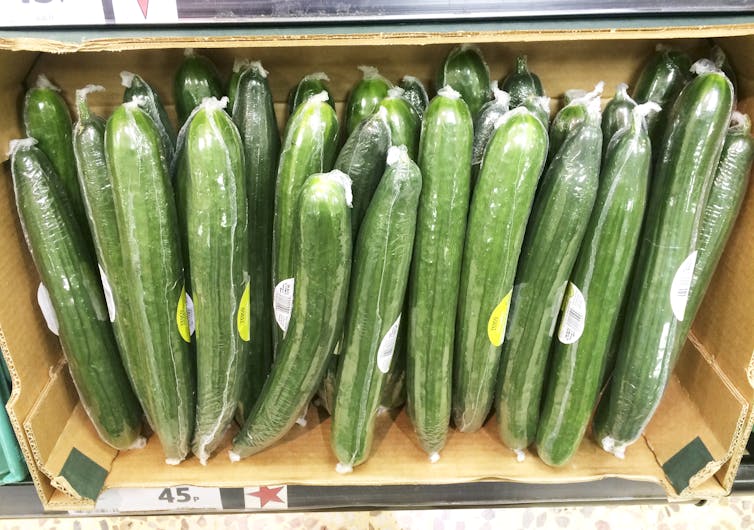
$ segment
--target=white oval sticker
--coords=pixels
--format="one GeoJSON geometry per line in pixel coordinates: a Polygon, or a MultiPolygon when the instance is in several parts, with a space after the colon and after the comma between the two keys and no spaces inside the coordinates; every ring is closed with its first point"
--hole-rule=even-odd
{"type": "Polygon", "coordinates": [[[683,321],[685,317],[685,312],[694,271],[697,255],[697,251],[693,251],[683,262],[676,271],[671,285],[670,294],[670,302],[673,313],[678,321],[683,321]]]}
{"type": "Polygon", "coordinates": [[[59,336],[59,322],[48,291],[44,284],[40,283],[37,292],[37,301],[43,316],[48,327],[52,333],[59,336]]]}
{"type": "Polygon", "coordinates": [[[109,318],[111,322],[114,322],[116,314],[116,309],[112,289],[107,276],[101,265],[98,265],[104,294],[107,306],[109,318]]]}
{"type": "Polygon", "coordinates": [[[572,344],[579,340],[583,333],[585,324],[586,310],[586,302],[582,293],[573,283],[569,282],[566,297],[566,302],[564,306],[561,318],[561,322],[558,334],[558,338],[562,344],[572,344]]]}
{"type": "Polygon", "coordinates": [[[397,338],[401,317],[400,313],[398,317],[383,338],[379,346],[377,356],[377,365],[379,370],[383,373],[388,373],[393,355],[397,338]]]}
{"type": "Polygon", "coordinates": [[[288,327],[292,313],[294,290],[294,278],[288,278],[278,283],[275,288],[273,302],[275,319],[281,330],[285,333],[288,327]]]}

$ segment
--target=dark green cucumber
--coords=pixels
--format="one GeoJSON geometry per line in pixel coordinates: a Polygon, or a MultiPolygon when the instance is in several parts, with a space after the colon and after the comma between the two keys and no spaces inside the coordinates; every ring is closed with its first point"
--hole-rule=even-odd
{"type": "Polygon", "coordinates": [[[546,96],[529,96],[521,105],[537,116],[543,124],[547,130],[549,130],[550,124],[550,105],[551,99],[546,96]]]}
{"type": "MultiPolygon", "coordinates": [[[[601,125],[603,133],[603,156],[607,149],[613,136],[620,130],[632,124],[632,113],[637,104],[627,93],[628,85],[624,83],[620,83],[617,87],[615,95],[606,105],[603,112],[601,125]]],[[[656,112],[657,108],[655,106],[652,112],[656,112]]]]}
{"type": "Polygon", "coordinates": [[[453,422],[461,432],[472,432],[481,428],[491,408],[515,275],[525,231],[535,193],[547,156],[547,132],[539,119],[525,108],[519,108],[505,114],[485,150],[478,181],[472,197],[466,234],[460,283],[455,342],[453,381],[453,422]]]}
{"type": "Polygon", "coordinates": [[[449,86],[459,93],[468,106],[473,121],[476,119],[482,107],[492,96],[490,85],[490,77],[488,65],[485,61],[479,48],[472,45],[464,44],[451,50],[438,72],[436,80],[436,90],[449,86]]]}
{"type": "Polygon", "coordinates": [[[293,278],[294,266],[294,231],[297,203],[304,182],[312,174],[330,170],[333,166],[338,145],[338,124],[336,114],[327,101],[327,94],[323,92],[309,98],[298,107],[288,122],[280,154],[276,183],[273,231],[272,276],[275,293],[273,302],[276,306],[275,317],[278,325],[273,336],[276,344],[285,332],[290,314],[290,303],[282,303],[281,295],[287,289],[288,284],[284,282],[293,278]]]}
{"type": "Polygon", "coordinates": [[[633,98],[637,103],[655,102],[662,110],[647,117],[647,127],[653,146],[660,146],[664,133],[665,125],[668,119],[670,110],[676,98],[686,84],[692,77],[690,72],[691,62],[688,56],[684,53],[658,46],[657,52],[644,66],[634,87],[633,98]]]}
{"type": "Polygon", "coordinates": [[[169,160],[171,160],[174,154],[176,141],[176,133],[158,94],[145,80],[138,75],[124,70],[120,75],[121,76],[122,84],[126,88],[123,96],[123,102],[128,102],[136,97],[139,105],[154,121],[163,139],[163,143],[169,160]]]}
{"type": "Polygon", "coordinates": [[[330,92],[327,84],[330,80],[326,73],[322,72],[315,72],[304,76],[294,88],[289,92],[288,103],[288,108],[289,116],[293,114],[296,109],[311,96],[326,92],[328,96],[327,101],[334,110],[335,106],[334,100],[330,92]]]}
{"type": "Polygon", "coordinates": [[[251,62],[240,77],[233,116],[242,138],[245,156],[246,184],[249,208],[249,228],[250,276],[251,280],[250,295],[251,339],[246,366],[246,374],[242,379],[242,390],[237,416],[243,421],[259,395],[272,363],[273,354],[272,335],[274,320],[272,312],[272,238],[275,192],[275,183],[280,147],[280,139],[272,96],[265,71],[260,62],[251,62]]]}
{"type": "MultiPolygon", "coordinates": [[[[404,318],[399,326],[398,334],[390,367],[382,386],[380,401],[380,408],[386,410],[399,408],[406,402],[406,320],[404,318]]],[[[407,314],[405,303],[402,315],[407,314]]]]}
{"type": "Polygon", "coordinates": [[[598,123],[588,120],[576,128],[567,138],[549,165],[537,192],[527,228],[516,273],[515,284],[503,348],[496,403],[498,429],[502,442],[523,459],[523,452],[534,440],[539,419],[541,397],[551,341],[566,286],[591,214],[597,192],[600,167],[602,134],[598,123]]]}
{"type": "Polygon", "coordinates": [[[431,102],[424,115],[419,158],[423,181],[419,204],[413,257],[408,290],[407,367],[407,407],[421,446],[430,456],[431,461],[436,461],[445,443],[451,410],[451,383],[456,310],[464,240],[469,201],[471,157],[473,138],[473,122],[467,106],[457,91],[445,86],[431,102]]]}
{"type": "Polygon", "coordinates": [[[192,450],[203,465],[220,442],[233,417],[240,397],[241,379],[245,372],[250,337],[249,292],[249,256],[247,184],[241,136],[225,108],[228,99],[207,98],[200,104],[188,127],[183,153],[186,176],[186,210],[188,251],[191,267],[191,286],[196,326],[200,330],[196,335],[197,391],[196,421],[192,450]]]}
{"type": "Polygon", "coordinates": [[[508,93],[497,88],[497,83],[493,82],[491,86],[493,95],[493,99],[484,104],[474,124],[474,141],[472,151],[472,170],[471,174],[472,182],[472,190],[475,186],[484,153],[487,145],[497,128],[501,122],[501,118],[508,112],[510,98],[508,93]]]}
{"type": "Polygon", "coordinates": [[[59,336],[71,375],[83,405],[102,440],[118,449],[127,449],[145,445],[140,435],[141,412],[121,362],[94,260],[90,253],[89,243],[71,209],[69,201],[51,163],[32,139],[11,142],[11,168],[18,211],[28,247],[57,317],[59,336]]]}
{"type": "Polygon", "coordinates": [[[388,92],[388,96],[381,100],[379,108],[386,108],[386,119],[390,129],[390,145],[395,146],[405,145],[409,156],[412,160],[416,160],[418,153],[419,142],[421,130],[421,118],[411,104],[405,97],[405,91],[399,87],[393,87],[388,92]]]}
{"type": "Polygon", "coordinates": [[[615,134],[610,142],[603,161],[597,198],[570,280],[560,321],[558,336],[552,349],[548,383],[544,397],[536,439],[538,456],[548,465],[559,466],[568,463],[582,440],[595,405],[602,378],[602,373],[628,283],[643,220],[651,163],[651,147],[644,120],[649,107],[643,106],[632,111],[632,122],[615,134]]]}
{"type": "Polygon", "coordinates": [[[605,450],[621,456],[629,445],[639,437],[658,406],[676,359],[685,339],[678,331],[685,319],[693,317],[687,311],[688,292],[692,279],[699,241],[699,227],[732,110],[733,95],[732,85],[722,73],[713,71],[700,74],[684,88],[671,109],[665,137],[659,148],[645,221],[621,338],[616,355],[616,364],[611,384],[600,405],[601,410],[594,421],[594,434],[605,450]]]}
{"type": "Polygon", "coordinates": [[[549,132],[550,136],[549,153],[549,159],[551,159],[556,155],[568,136],[582,124],[586,121],[590,121],[600,126],[600,97],[605,84],[601,82],[596,85],[594,90],[572,100],[561,109],[556,115],[552,122],[549,132]]]}
{"type": "Polygon", "coordinates": [[[343,343],[341,349],[338,376],[338,388],[331,428],[331,445],[338,462],[337,471],[348,472],[368,458],[374,433],[374,423],[380,403],[382,388],[389,372],[401,318],[411,259],[416,223],[416,213],[421,187],[421,173],[403,146],[390,148],[387,158],[387,168],[370,203],[355,245],[352,277],[343,343]]]}
{"type": "Polygon", "coordinates": [[[351,136],[357,125],[375,112],[383,98],[388,95],[388,90],[393,87],[391,82],[379,74],[377,68],[369,66],[361,66],[357,67],[362,71],[363,75],[362,79],[358,82],[348,96],[348,100],[346,106],[346,136],[351,136]]]}
{"type": "Polygon", "coordinates": [[[59,93],[60,89],[54,85],[43,75],[39,75],[35,86],[29,89],[25,95],[23,107],[23,118],[26,135],[37,140],[37,146],[47,157],[64,188],[77,220],[83,228],[87,226],[85,209],[78,183],[75,159],[72,146],[72,121],[67,105],[59,93]]]}
{"type": "Polygon", "coordinates": [[[350,184],[347,176],[338,171],[312,175],[301,188],[298,206],[294,211],[296,235],[295,252],[295,293],[290,323],[286,334],[280,343],[275,362],[260,397],[255,404],[241,430],[234,438],[230,458],[234,462],[263,450],[285,435],[304,411],[320,383],[328,358],[336,343],[342,336],[348,292],[352,250],[350,210],[350,184]]]}
{"type": "Polygon", "coordinates": [[[348,175],[352,179],[353,199],[353,207],[351,218],[354,236],[358,234],[361,223],[380,180],[385,170],[385,164],[387,152],[390,145],[391,133],[387,119],[388,113],[385,109],[360,122],[345,142],[335,162],[334,167],[348,175]]]}
{"type": "Polygon", "coordinates": [[[542,84],[538,76],[529,70],[526,55],[521,55],[516,58],[515,70],[502,80],[500,89],[510,94],[510,107],[513,108],[520,106],[531,96],[544,96],[545,94],[542,84]]]}
{"type": "MultiPolygon", "coordinates": [[[[143,371],[131,375],[150,424],[160,439],[168,464],[177,464],[186,457],[193,432],[195,408],[195,386],[194,359],[189,355],[190,326],[188,321],[181,250],[176,210],[171,183],[161,146],[160,135],[152,119],[132,101],[118,107],[108,120],[105,136],[105,150],[108,170],[111,176],[116,218],[122,257],[122,289],[128,290],[129,300],[139,301],[130,304],[130,311],[121,313],[127,321],[123,324],[137,337],[138,351],[143,360],[143,371]]],[[[120,285],[113,285],[116,304],[121,294],[115,291],[120,285]]]]}
{"type": "Polygon", "coordinates": [[[398,86],[404,90],[404,97],[412,106],[421,119],[429,103],[429,98],[426,89],[421,81],[417,77],[406,75],[401,80],[398,86]]]}
{"type": "Polygon", "coordinates": [[[195,54],[193,50],[187,49],[185,53],[185,57],[175,76],[174,83],[174,94],[179,124],[183,125],[195,107],[199,105],[204,98],[213,97],[220,99],[226,92],[215,65],[206,57],[195,54]]]}
{"type": "Polygon", "coordinates": [[[233,65],[231,75],[228,84],[227,96],[228,98],[228,107],[231,113],[233,112],[238,90],[240,78],[243,72],[248,69],[250,65],[250,61],[246,59],[236,58],[233,65]]]}

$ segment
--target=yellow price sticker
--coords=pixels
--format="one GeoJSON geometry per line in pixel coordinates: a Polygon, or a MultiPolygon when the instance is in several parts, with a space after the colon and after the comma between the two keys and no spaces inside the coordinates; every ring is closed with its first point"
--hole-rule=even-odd
{"type": "Polygon", "coordinates": [[[247,281],[245,289],[240,300],[237,315],[237,326],[239,335],[242,340],[246,342],[250,342],[250,283],[247,281]]]}
{"type": "Polygon", "coordinates": [[[189,322],[189,317],[187,307],[186,294],[185,285],[180,294],[177,306],[176,315],[176,320],[178,331],[185,342],[190,343],[191,337],[191,332],[189,322]]]}
{"type": "Polygon", "coordinates": [[[510,290],[492,312],[487,325],[488,338],[494,346],[500,346],[503,342],[506,329],[511,298],[512,294],[512,290],[510,290]]]}

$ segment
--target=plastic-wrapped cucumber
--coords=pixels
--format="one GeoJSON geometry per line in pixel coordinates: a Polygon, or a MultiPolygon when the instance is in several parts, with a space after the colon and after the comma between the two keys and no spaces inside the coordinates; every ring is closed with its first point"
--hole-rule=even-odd
{"type": "Polygon", "coordinates": [[[174,84],[174,94],[179,124],[184,124],[194,108],[198,106],[204,98],[211,97],[221,98],[225,93],[225,89],[215,66],[208,58],[195,53],[193,49],[186,49],[184,59],[175,75],[174,84]]]}
{"type": "Polygon", "coordinates": [[[128,102],[136,98],[139,105],[154,121],[163,139],[163,143],[168,160],[172,160],[174,155],[176,140],[176,133],[158,94],[145,80],[138,75],[127,71],[120,72],[122,85],[126,88],[123,95],[123,102],[128,102]]]}
{"type": "Polygon", "coordinates": [[[374,422],[380,403],[382,388],[389,372],[401,318],[413,246],[418,201],[421,190],[421,173],[403,146],[390,148],[387,158],[387,168],[370,203],[355,246],[351,287],[338,375],[339,383],[331,429],[331,445],[339,462],[337,468],[338,472],[347,472],[368,458],[374,433],[374,422]]]}
{"type": "Polygon", "coordinates": [[[453,381],[453,420],[459,431],[470,432],[478,430],[487,418],[492,403],[516,270],[526,227],[538,182],[546,160],[548,139],[546,130],[540,120],[525,108],[516,108],[502,117],[485,150],[478,182],[473,194],[467,227],[460,284],[455,343],[453,381]]]}
{"type": "Polygon", "coordinates": [[[404,97],[412,106],[421,119],[429,103],[429,98],[426,89],[421,81],[414,76],[406,75],[401,80],[399,85],[404,91],[404,97]]]}
{"type": "Polygon", "coordinates": [[[550,123],[550,106],[551,98],[547,96],[529,96],[521,105],[537,116],[543,124],[549,131],[550,123]]]}
{"type": "Polygon", "coordinates": [[[353,207],[351,218],[354,236],[358,235],[361,222],[385,169],[385,162],[391,136],[389,124],[387,120],[388,113],[386,108],[374,114],[358,124],[341,149],[333,167],[348,175],[352,181],[353,197],[353,207]]]}
{"type": "Polygon", "coordinates": [[[388,92],[388,96],[383,99],[380,103],[380,108],[385,108],[387,112],[385,117],[390,128],[390,145],[395,146],[406,145],[409,157],[413,160],[417,160],[419,143],[421,128],[421,118],[412,105],[406,98],[406,92],[399,87],[393,87],[388,92]]]}
{"type": "Polygon", "coordinates": [[[245,372],[250,337],[248,209],[243,145],[239,132],[225,110],[228,99],[224,97],[222,101],[212,98],[205,99],[199,106],[188,127],[183,154],[186,179],[186,209],[188,252],[191,265],[191,288],[196,326],[201,331],[196,334],[197,394],[196,422],[192,450],[204,465],[221,440],[234,415],[240,397],[241,377],[245,372]]]}
{"type": "Polygon", "coordinates": [[[195,364],[188,347],[192,330],[188,314],[178,223],[173,191],[159,133],[153,120],[132,101],[118,107],[108,120],[105,135],[105,150],[108,170],[111,176],[116,219],[122,258],[121,283],[112,286],[116,304],[122,294],[118,290],[128,290],[127,300],[139,301],[130,304],[130,311],[123,311],[124,324],[136,338],[139,354],[143,360],[140,372],[130,374],[150,424],[160,439],[168,464],[177,464],[186,457],[193,432],[195,409],[195,364]]]}
{"type": "Polygon", "coordinates": [[[77,178],[76,164],[72,146],[72,122],[69,110],[60,93],[60,89],[49,81],[44,75],[39,75],[34,86],[27,91],[23,103],[23,118],[26,135],[38,141],[37,146],[46,156],[51,164],[67,195],[77,220],[83,228],[87,226],[85,210],[77,178]]]}
{"type": "Polygon", "coordinates": [[[523,452],[534,440],[539,419],[540,405],[550,347],[563,296],[589,220],[597,192],[600,167],[602,134],[597,120],[587,119],[571,131],[550,163],[539,187],[529,219],[517,269],[508,324],[503,346],[496,401],[498,428],[502,442],[523,459],[523,452]]]}
{"type": "Polygon", "coordinates": [[[473,190],[475,185],[484,153],[487,145],[490,139],[501,122],[501,118],[509,109],[509,104],[510,98],[507,93],[497,88],[497,82],[493,81],[490,86],[493,95],[493,99],[484,104],[474,124],[474,141],[472,151],[472,169],[471,176],[472,180],[471,185],[473,190]]]}
{"type": "Polygon", "coordinates": [[[285,435],[304,411],[320,383],[328,358],[336,343],[342,336],[350,276],[352,247],[350,212],[350,181],[340,170],[325,174],[316,174],[307,179],[301,190],[295,215],[295,266],[296,292],[288,331],[280,343],[275,362],[260,397],[255,404],[241,430],[234,439],[230,459],[236,461],[263,450],[285,435]]]}
{"type": "Polygon", "coordinates": [[[305,101],[310,97],[325,92],[328,96],[327,101],[334,110],[335,108],[335,103],[327,84],[330,80],[326,73],[322,72],[316,72],[304,76],[294,88],[289,92],[288,101],[288,105],[289,117],[305,101]]]}
{"type": "MultiPolygon", "coordinates": [[[[629,85],[622,83],[617,86],[615,96],[607,103],[602,114],[603,150],[606,151],[612,138],[618,131],[631,125],[633,121],[633,109],[638,105],[629,95],[627,91],[629,85]]],[[[651,107],[644,107],[648,109],[651,107]]]]}
{"type": "Polygon", "coordinates": [[[603,397],[594,424],[594,434],[606,451],[622,457],[626,448],[640,436],[660,402],[676,359],[685,339],[679,331],[692,316],[688,311],[688,296],[699,251],[700,224],[724,141],[732,110],[733,90],[730,81],[706,59],[695,64],[695,70],[701,74],[684,88],[672,107],[663,144],[659,146],[659,156],[655,167],[646,215],[620,342],[616,354],[616,363],[610,387],[603,397]]]}
{"type": "Polygon", "coordinates": [[[492,96],[490,86],[490,79],[489,68],[483,57],[480,49],[473,45],[463,44],[451,50],[437,74],[436,85],[438,89],[442,87],[449,86],[459,93],[468,106],[473,120],[476,119],[482,107],[492,96]]]}
{"type": "Polygon", "coordinates": [[[430,456],[430,461],[436,461],[445,443],[451,410],[451,383],[456,310],[469,199],[473,124],[469,111],[460,94],[450,87],[443,87],[431,102],[424,116],[419,159],[423,182],[419,204],[413,257],[408,290],[407,369],[407,397],[408,411],[422,447],[430,456]]]}
{"type": "Polygon", "coordinates": [[[568,136],[582,124],[586,121],[590,121],[600,127],[601,112],[600,97],[604,87],[604,82],[599,82],[593,91],[585,94],[571,101],[559,111],[553,120],[550,129],[549,159],[552,159],[558,152],[568,136]]]}
{"type": "Polygon", "coordinates": [[[71,209],[70,203],[51,163],[32,138],[10,142],[10,164],[18,211],[27,244],[42,282],[38,294],[41,306],[44,299],[56,317],[57,330],[73,380],[83,405],[102,440],[119,450],[144,446],[144,439],[140,436],[141,412],[122,365],[108,315],[108,310],[88,241],[71,209]]]}
{"type": "Polygon", "coordinates": [[[521,55],[516,58],[515,69],[502,82],[501,89],[510,95],[510,106],[513,108],[523,105],[526,100],[532,96],[544,96],[545,94],[542,84],[538,76],[529,70],[526,55],[521,55]]]}
{"type": "Polygon", "coordinates": [[[566,464],[576,451],[584,435],[600,389],[602,373],[627,287],[643,220],[651,163],[651,147],[644,119],[653,102],[632,109],[632,122],[613,136],[603,161],[597,198],[570,280],[560,319],[557,338],[552,348],[548,382],[544,397],[536,440],[538,455],[547,465],[558,466],[566,464]]]}
{"type": "Polygon", "coordinates": [[[379,74],[378,68],[370,66],[358,66],[359,70],[363,73],[363,77],[355,86],[349,94],[346,106],[346,135],[349,136],[353,133],[358,124],[371,115],[376,111],[382,99],[388,95],[388,90],[393,87],[391,82],[379,74]]]}
{"type": "Polygon", "coordinates": [[[251,337],[245,375],[242,379],[241,398],[237,414],[243,421],[259,395],[272,363],[273,354],[272,333],[274,324],[272,297],[272,234],[275,193],[275,183],[280,147],[280,139],[272,95],[267,78],[267,73],[259,62],[250,62],[240,76],[233,116],[243,141],[249,213],[248,237],[250,257],[250,299],[251,337]]]}
{"type": "Polygon", "coordinates": [[[312,174],[330,170],[333,166],[338,145],[338,121],[333,109],[327,102],[329,97],[325,91],[310,97],[299,106],[288,121],[281,149],[277,173],[275,193],[275,205],[273,225],[273,250],[272,257],[274,296],[273,294],[274,314],[278,326],[273,336],[276,344],[285,333],[290,318],[291,302],[295,286],[293,277],[294,267],[294,230],[298,200],[303,184],[312,174]]]}
{"type": "Polygon", "coordinates": [[[717,44],[711,48],[710,57],[717,67],[719,69],[726,75],[733,85],[734,91],[734,102],[737,98],[738,92],[738,86],[737,77],[734,70],[725,53],[717,44]]]}
{"type": "Polygon", "coordinates": [[[647,118],[647,125],[649,134],[656,153],[661,142],[672,105],[678,95],[692,76],[690,71],[691,61],[687,54],[658,45],[656,53],[644,66],[634,87],[633,98],[638,103],[654,102],[662,109],[656,114],[650,114],[647,118]]]}
{"type": "Polygon", "coordinates": [[[231,113],[233,112],[239,85],[240,77],[243,72],[248,69],[251,63],[248,59],[236,58],[235,57],[230,78],[228,84],[227,96],[228,98],[228,107],[231,113]]]}

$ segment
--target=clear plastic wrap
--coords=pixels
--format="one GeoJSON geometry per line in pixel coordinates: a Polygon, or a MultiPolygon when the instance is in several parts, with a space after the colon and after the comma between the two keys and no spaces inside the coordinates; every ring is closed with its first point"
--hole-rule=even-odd
{"type": "Polygon", "coordinates": [[[585,93],[573,99],[558,112],[552,122],[550,130],[549,160],[554,157],[569,135],[581,125],[587,121],[599,127],[601,120],[601,102],[600,98],[604,88],[604,82],[599,81],[592,92],[585,93]]]}
{"type": "Polygon", "coordinates": [[[516,58],[515,69],[502,80],[500,88],[510,95],[510,104],[511,108],[522,106],[527,99],[532,96],[537,97],[545,96],[545,92],[538,76],[529,70],[528,63],[526,55],[521,55],[516,58]]]}
{"type": "MultiPolygon", "coordinates": [[[[633,110],[637,104],[628,94],[628,84],[622,83],[617,86],[615,95],[607,104],[604,109],[602,116],[603,146],[603,151],[606,152],[612,138],[619,130],[631,125],[633,110]]],[[[656,109],[652,112],[659,112],[659,106],[655,107],[644,107],[647,109],[656,109]]]]}
{"type": "Polygon", "coordinates": [[[169,119],[166,111],[157,92],[142,78],[138,75],[127,71],[120,72],[121,79],[121,83],[125,88],[123,96],[123,102],[128,102],[133,100],[137,96],[141,97],[137,100],[140,106],[154,121],[162,138],[163,146],[167,157],[171,160],[174,155],[176,140],[176,131],[169,119]]]}
{"type": "Polygon", "coordinates": [[[477,117],[482,107],[492,96],[490,88],[490,77],[489,68],[479,48],[469,44],[463,44],[451,50],[438,72],[436,80],[436,87],[438,91],[443,87],[450,86],[459,93],[468,106],[473,120],[477,117]]]}
{"type": "Polygon", "coordinates": [[[174,84],[174,96],[179,125],[183,125],[193,110],[201,103],[204,98],[211,97],[222,98],[225,94],[225,87],[215,66],[207,57],[196,54],[193,49],[185,49],[184,54],[184,59],[175,75],[174,84]]]}
{"type": "Polygon", "coordinates": [[[380,403],[383,386],[390,370],[400,323],[413,246],[418,201],[421,190],[421,172],[409,157],[405,146],[390,148],[387,157],[387,166],[368,208],[355,246],[351,287],[343,341],[340,354],[339,383],[331,429],[331,444],[339,463],[339,471],[346,471],[368,459],[374,432],[374,422],[380,403]]]}
{"type": "Polygon", "coordinates": [[[486,146],[496,129],[499,125],[503,116],[509,109],[510,97],[508,93],[498,89],[496,81],[493,81],[490,87],[494,98],[483,105],[475,122],[474,127],[474,141],[472,151],[472,188],[474,187],[486,146]]]}
{"type": "Polygon", "coordinates": [[[322,72],[316,72],[304,76],[294,88],[289,92],[288,101],[288,107],[289,115],[293,114],[296,108],[309,98],[322,92],[326,92],[328,96],[327,100],[333,109],[335,108],[335,103],[329,91],[327,84],[330,80],[326,73],[322,72]]]}
{"type": "Polygon", "coordinates": [[[406,92],[401,87],[393,87],[388,91],[388,95],[380,103],[380,108],[387,110],[385,118],[390,128],[390,146],[406,146],[409,157],[415,161],[417,157],[421,130],[421,118],[406,96],[406,92]]]}
{"type": "Polygon", "coordinates": [[[404,91],[404,96],[416,111],[420,118],[422,117],[426,108],[429,103],[429,99],[427,91],[423,83],[417,78],[413,76],[407,75],[401,79],[399,85],[404,91]]]}
{"type": "Polygon", "coordinates": [[[547,96],[530,96],[520,105],[526,108],[538,117],[548,131],[549,130],[550,124],[550,110],[551,98],[547,96]]]}
{"type": "Polygon", "coordinates": [[[393,86],[391,82],[382,76],[376,67],[362,65],[357,68],[363,73],[362,78],[354,87],[349,94],[345,114],[345,127],[346,135],[350,136],[359,124],[371,115],[376,111],[382,99],[388,95],[388,90],[393,86]]]}
{"type": "Polygon", "coordinates": [[[10,163],[19,217],[27,244],[57,320],[59,336],[71,375],[82,403],[101,439],[117,449],[129,449],[144,446],[144,439],[141,435],[141,411],[122,364],[108,315],[107,307],[89,243],[72,211],[67,197],[48,158],[37,146],[34,138],[10,142],[10,163]]]}
{"type": "Polygon", "coordinates": [[[255,404],[240,432],[235,436],[229,457],[233,462],[265,449],[285,435],[301,416],[319,385],[329,356],[342,334],[350,277],[352,248],[350,210],[350,179],[339,170],[324,174],[315,174],[308,178],[301,190],[295,217],[295,293],[290,321],[285,336],[280,342],[275,362],[259,399],[255,404]]]}

